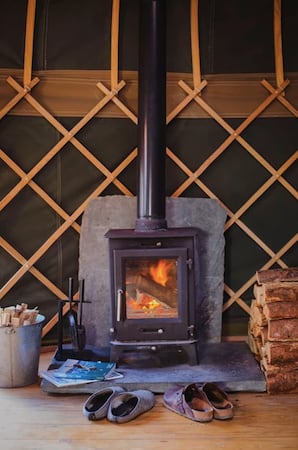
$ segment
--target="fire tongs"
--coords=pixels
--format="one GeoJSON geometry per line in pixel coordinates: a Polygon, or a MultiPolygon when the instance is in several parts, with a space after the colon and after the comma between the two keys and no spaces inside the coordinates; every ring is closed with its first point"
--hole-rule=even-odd
{"type": "Polygon", "coordinates": [[[84,280],[79,280],[79,322],[78,317],[77,311],[73,309],[73,302],[74,304],[73,295],[73,279],[69,277],[69,291],[68,300],[70,304],[70,309],[67,315],[69,322],[71,342],[72,342],[72,347],[75,352],[78,352],[84,350],[86,345],[86,332],[85,327],[82,323],[82,318],[84,298],[84,280]]]}
{"type": "Polygon", "coordinates": [[[73,299],[73,280],[70,276],[68,287],[68,300],[59,300],[59,306],[58,313],[59,319],[58,324],[59,328],[58,333],[58,347],[56,355],[56,360],[64,360],[68,358],[78,358],[82,359],[85,355],[90,360],[92,356],[91,350],[85,350],[86,344],[86,329],[82,322],[83,312],[83,304],[91,302],[84,300],[84,280],[79,280],[79,301],[73,299]],[[67,349],[63,348],[63,307],[65,303],[69,303],[70,307],[66,316],[68,320],[71,343],[71,349],[67,349]],[[79,320],[77,311],[73,307],[74,303],[78,304],[79,320]]]}

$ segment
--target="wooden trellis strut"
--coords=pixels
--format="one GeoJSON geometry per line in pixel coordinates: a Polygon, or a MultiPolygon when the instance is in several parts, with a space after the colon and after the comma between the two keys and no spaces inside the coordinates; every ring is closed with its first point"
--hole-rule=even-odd
{"type": "MultiPolygon", "coordinates": [[[[230,218],[225,225],[226,231],[234,222],[272,258],[260,270],[271,267],[276,261],[282,268],[287,267],[284,261],[281,260],[281,256],[298,241],[298,233],[277,253],[272,250],[240,220],[241,215],[251,207],[256,201],[274,182],[278,181],[293,195],[296,200],[298,199],[298,193],[281,175],[298,159],[298,151],[284,163],[282,167],[276,170],[252,147],[240,136],[247,126],[251,124],[273,101],[278,100],[296,117],[298,117],[298,112],[296,108],[284,99],[283,95],[286,87],[290,84],[288,80],[284,80],[281,35],[281,0],[274,0],[274,36],[275,54],[276,76],[277,88],[272,87],[266,80],[262,80],[262,84],[271,93],[242,123],[239,127],[235,130],[209,105],[203,100],[201,95],[202,87],[196,86],[195,82],[202,79],[193,68],[194,78],[194,87],[192,90],[182,79],[178,84],[188,95],[188,100],[197,102],[199,106],[203,109],[220,125],[227,131],[230,135],[198,169],[194,172],[187,169],[184,164],[177,159],[169,149],[167,153],[183,171],[184,170],[188,177],[184,183],[173,193],[173,196],[179,196],[194,182],[211,198],[217,198],[208,187],[203,184],[199,178],[203,173],[230,145],[235,139],[239,143],[264,167],[269,171],[272,175],[237,212],[233,214],[223,202],[217,199],[230,218]],[[197,88],[197,93],[193,98],[192,96],[197,88]]],[[[229,286],[225,285],[225,290],[230,297],[228,301],[224,303],[223,311],[227,309],[235,302],[249,314],[251,308],[241,299],[241,295],[255,282],[255,275],[236,292],[233,292],[229,286]]],[[[191,11],[195,11],[198,6],[198,0],[191,0],[191,11]]],[[[195,39],[192,35],[192,47],[199,46],[198,34],[195,39]]],[[[197,34],[197,29],[193,24],[193,19],[192,17],[191,35],[197,34]]],[[[195,59],[194,56],[199,54],[199,50],[192,49],[193,63],[195,59]]],[[[177,111],[180,110],[178,106],[177,111]]]]}
{"type": "MultiPolygon", "coordinates": [[[[35,267],[36,263],[71,226],[79,235],[80,229],[77,219],[85,210],[90,200],[97,197],[112,183],[125,195],[132,196],[131,192],[117,177],[133,162],[137,155],[137,148],[132,149],[129,155],[112,172],[77,139],[76,134],[85,127],[110,101],[136,125],[138,118],[131,109],[120,99],[119,94],[126,84],[124,80],[119,81],[118,56],[120,0],[113,0],[111,31],[111,55],[110,88],[100,81],[95,84],[103,96],[76,124],[71,130],[67,130],[34,96],[33,89],[41,81],[36,77],[32,78],[32,61],[36,0],[28,0],[26,27],[23,79],[23,86],[10,75],[6,81],[17,92],[0,111],[0,120],[22,101],[28,102],[35,111],[46,120],[63,136],[32,169],[27,173],[20,167],[0,148],[0,159],[21,179],[0,202],[0,213],[27,185],[62,218],[63,222],[28,260],[21,253],[0,236],[0,246],[19,263],[20,267],[0,290],[0,301],[28,271],[58,298],[64,299],[66,294],[35,267]],[[64,211],[33,179],[62,149],[69,141],[105,178],[71,215],[64,211]]],[[[298,118],[298,111],[284,95],[290,81],[284,79],[282,47],[281,18],[281,0],[274,0],[274,35],[276,87],[264,79],[260,83],[268,92],[268,96],[247,116],[237,128],[233,129],[215,109],[204,100],[204,90],[209,82],[202,78],[200,65],[199,24],[199,0],[190,0],[190,19],[192,66],[192,87],[181,79],[176,86],[186,95],[167,115],[167,124],[176,118],[193,101],[224,129],[228,133],[228,137],[214,151],[212,155],[193,171],[167,147],[167,156],[188,176],[171,196],[178,197],[193,183],[197,184],[202,191],[209,197],[217,200],[226,211],[229,218],[226,223],[225,231],[235,224],[255,242],[270,258],[264,266],[255,270],[268,269],[276,263],[283,268],[288,267],[281,257],[298,242],[298,234],[294,236],[276,253],[241,220],[241,216],[275,183],[280,183],[297,201],[298,197],[297,190],[282,176],[298,159],[298,151],[277,170],[256,151],[240,134],[271,104],[276,101],[280,102],[294,117],[298,118]],[[200,177],[229,147],[236,140],[255,160],[269,172],[270,177],[236,212],[232,212],[202,181],[200,177]]],[[[224,312],[236,302],[246,313],[250,314],[250,309],[240,296],[255,283],[255,276],[253,276],[235,292],[227,284],[224,289],[229,297],[222,308],[224,312]]],[[[58,321],[57,313],[44,327],[43,335],[47,334],[58,321]]],[[[69,308],[65,305],[64,312],[69,308]]],[[[73,298],[78,298],[78,292],[73,298]]]]}

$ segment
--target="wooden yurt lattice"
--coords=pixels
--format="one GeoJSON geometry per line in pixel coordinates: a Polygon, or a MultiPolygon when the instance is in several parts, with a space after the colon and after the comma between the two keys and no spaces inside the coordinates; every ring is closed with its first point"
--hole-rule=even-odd
{"type": "MultiPolygon", "coordinates": [[[[41,116],[63,137],[27,172],[12,159],[9,154],[0,148],[0,159],[20,179],[1,200],[0,213],[25,187],[29,187],[62,219],[62,223],[56,230],[29,258],[25,258],[18,249],[14,247],[0,235],[0,246],[19,263],[20,267],[0,288],[0,300],[4,297],[28,271],[57,298],[64,299],[67,295],[36,267],[36,263],[42,258],[56,241],[70,228],[80,234],[80,226],[77,220],[82,214],[91,199],[101,195],[109,185],[114,184],[123,195],[134,195],[118,177],[137,158],[137,148],[132,148],[130,152],[113,171],[109,170],[77,137],[78,133],[109,105],[113,104],[121,117],[125,117],[137,124],[137,114],[121,94],[128,81],[119,78],[118,61],[120,0],[112,0],[111,37],[111,65],[109,80],[94,80],[99,100],[94,101],[93,105],[69,131],[55,116],[55,112],[44,107],[42,102],[35,96],[35,88],[43,81],[37,76],[32,76],[32,63],[36,1],[28,0],[25,42],[24,67],[22,73],[22,82],[12,71],[6,78],[6,83],[15,93],[0,111],[0,120],[13,112],[16,105],[28,104],[32,114],[41,116]],[[34,180],[37,175],[64,147],[68,142],[104,176],[104,180],[93,191],[70,215],[34,180]]],[[[191,184],[196,184],[209,198],[216,199],[227,212],[228,218],[225,227],[226,232],[234,223],[269,256],[264,267],[256,267],[254,271],[269,269],[276,264],[282,268],[288,267],[282,256],[297,243],[297,234],[287,241],[279,250],[275,251],[246,225],[242,217],[267,190],[275,183],[280,183],[287,192],[297,201],[298,197],[296,188],[282,175],[297,162],[298,150],[276,170],[242,135],[252,122],[266,112],[267,108],[275,102],[283,106],[288,116],[298,117],[298,110],[286,94],[291,82],[284,77],[282,47],[281,12],[281,0],[274,0],[274,37],[276,80],[276,85],[266,79],[262,79],[260,84],[266,93],[253,110],[245,118],[235,130],[209,100],[207,89],[212,88],[212,79],[205,78],[201,75],[198,18],[200,13],[198,0],[190,0],[190,19],[192,66],[192,75],[172,83],[171,89],[177,92],[175,99],[179,98],[178,103],[167,113],[167,124],[182,116],[190,106],[195,107],[197,116],[212,118],[229,135],[203,163],[193,170],[168,147],[166,151],[167,157],[185,174],[186,179],[171,195],[175,197],[181,196],[191,184]],[[202,181],[201,176],[229,147],[235,141],[269,173],[269,177],[235,213],[202,181]]],[[[253,273],[239,289],[234,290],[226,282],[224,290],[229,299],[223,304],[223,312],[229,309],[235,302],[249,317],[250,307],[241,297],[256,281],[253,273]]],[[[57,322],[57,314],[46,322],[43,331],[44,337],[57,322]]]]}

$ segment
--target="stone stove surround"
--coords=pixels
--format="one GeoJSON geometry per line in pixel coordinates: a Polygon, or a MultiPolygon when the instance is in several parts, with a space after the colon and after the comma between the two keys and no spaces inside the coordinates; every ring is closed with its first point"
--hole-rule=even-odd
{"type": "MultiPolygon", "coordinates": [[[[92,200],[84,213],[81,230],[79,264],[79,278],[85,280],[85,298],[92,302],[86,305],[84,311],[84,321],[86,326],[87,344],[97,347],[108,348],[111,323],[110,300],[108,239],[104,236],[108,230],[115,228],[133,228],[137,209],[137,201],[136,197],[114,196],[106,196],[92,200]]],[[[223,231],[226,218],[226,213],[215,200],[191,198],[166,198],[167,219],[170,227],[194,227],[198,229],[202,238],[198,252],[200,260],[200,270],[195,276],[199,289],[196,289],[196,311],[198,323],[198,342],[207,343],[221,342],[224,271],[224,247],[225,243],[223,231]]]]}

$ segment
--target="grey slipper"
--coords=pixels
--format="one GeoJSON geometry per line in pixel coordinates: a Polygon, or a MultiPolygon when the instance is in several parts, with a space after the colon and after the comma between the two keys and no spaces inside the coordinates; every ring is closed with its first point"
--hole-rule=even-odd
{"type": "Polygon", "coordinates": [[[201,422],[210,422],[213,418],[213,410],[204,392],[197,387],[195,383],[183,387],[179,386],[174,386],[168,389],[164,394],[163,403],[167,408],[176,413],[194,421],[201,422]]]}
{"type": "Polygon", "coordinates": [[[116,395],[125,391],[125,389],[119,386],[111,387],[101,389],[90,396],[85,403],[83,407],[83,414],[90,420],[98,420],[103,418],[107,416],[108,409],[111,401],[116,395]]]}
{"type": "Polygon", "coordinates": [[[136,390],[131,392],[124,392],[114,397],[110,403],[107,416],[108,420],[112,422],[122,423],[130,421],[136,417],[152,408],[155,404],[155,396],[151,391],[147,390],[136,390]]]}

